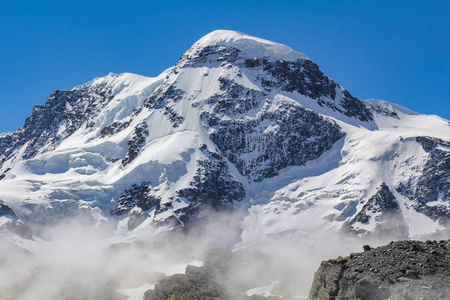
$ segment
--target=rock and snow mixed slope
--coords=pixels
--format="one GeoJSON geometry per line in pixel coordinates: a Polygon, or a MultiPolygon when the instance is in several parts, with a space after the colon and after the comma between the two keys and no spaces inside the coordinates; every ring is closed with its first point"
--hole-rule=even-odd
{"type": "Polygon", "coordinates": [[[390,232],[399,237],[416,237],[445,230],[450,212],[450,122],[439,117],[418,114],[388,102],[377,100],[361,101],[324,74],[312,60],[286,46],[236,32],[219,30],[202,38],[184,54],[176,65],[154,79],[128,73],[107,75],[68,91],[54,91],[44,106],[37,105],[23,127],[17,131],[0,135],[0,199],[37,233],[41,226],[81,217],[95,226],[114,223],[119,233],[149,231],[156,226],[185,226],[212,211],[241,211],[242,223],[241,248],[282,237],[295,239],[323,232],[349,231],[361,235],[390,232]]]}

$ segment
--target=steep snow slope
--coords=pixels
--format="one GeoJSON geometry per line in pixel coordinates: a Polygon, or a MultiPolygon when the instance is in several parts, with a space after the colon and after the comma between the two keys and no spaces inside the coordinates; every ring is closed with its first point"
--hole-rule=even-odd
{"type": "Polygon", "coordinates": [[[351,232],[362,236],[388,231],[398,237],[417,237],[446,230],[449,211],[450,126],[448,121],[438,117],[418,114],[388,102],[379,100],[360,101],[326,75],[308,57],[283,45],[231,31],[218,30],[202,38],[189,49],[175,66],[154,79],[127,73],[119,75],[110,74],[68,91],[55,91],[44,106],[36,106],[22,129],[0,135],[0,198],[37,232],[43,223],[53,225],[82,216],[94,226],[113,224],[121,234],[151,231],[154,226],[186,226],[213,211],[236,211],[242,218],[241,247],[270,243],[274,238],[297,239],[323,232],[351,232]]]}

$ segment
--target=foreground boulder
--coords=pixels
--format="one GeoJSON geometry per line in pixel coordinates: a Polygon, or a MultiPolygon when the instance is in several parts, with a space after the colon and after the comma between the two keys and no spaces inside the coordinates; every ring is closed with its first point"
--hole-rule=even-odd
{"type": "Polygon", "coordinates": [[[310,294],[310,299],[364,299],[369,300],[374,299],[449,299],[450,283],[450,240],[445,241],[428,241],[424,242],[414,241],[406,241],[392,242],[388,245],[373,249],[369,246],[364,246],[364,252],[322,262],[318,270],[315,274],[310,294]]]}

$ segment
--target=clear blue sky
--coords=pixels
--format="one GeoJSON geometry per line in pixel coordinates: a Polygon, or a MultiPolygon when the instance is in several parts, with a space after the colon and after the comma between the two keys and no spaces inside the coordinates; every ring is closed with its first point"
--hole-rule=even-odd
{"type": "Polygon", "coordinates": [[[378,98],[394,102],[421,113],[434,114],[450,119],[449,75],[450,71],[450,1],[412,1],[263,1],[93,1],[19,1],[0,0],[0,132],[15,130],[23,125],[35,104],[43,104],[54,89],[68,89],[109,73],[130,72],[148,76],[156,76],[165,69],[174,65],[182,54],[199,38],[216,29],[227,29],[239,31],[285,44],[313,59],[325,73],[360,99],[378,98]]]}

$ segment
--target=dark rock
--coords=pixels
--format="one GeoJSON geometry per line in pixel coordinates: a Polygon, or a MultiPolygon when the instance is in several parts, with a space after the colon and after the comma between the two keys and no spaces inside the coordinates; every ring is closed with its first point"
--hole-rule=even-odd
{"type": "Polygon", "coordinates": [[[450,184],[447,183],[450,181],[450,150],[450,142],[436,138],[424,136],[416,137],[416,141],[421,144],[423,148],[428,154],[427,159],[418,178],[409,178],[398,185],[397,190],[402,194],[409,198],[412,202],[412,207],[417,211],[426,215],[434,220],[439,220],[441,223],[450,221],[450,211],[449,206],[444,204],[428,206],[428,203],[438,199],[448,203],[450,200],[450,184]]]}
{"type": "Polygon", "coordinates": [[[297,92],[300,94],[316,100],[320,106],[326,106],[347,116],[356,118],[362,121],[369,121],[373,120],[372,112],[367,108],[363,102],[354,97],[346,90],[342,89],[342,103],[336,102],[337,92],[341,87],[324,74],[315,63],[307,59],[302,59],[292,62],[276,60],[277,61],[271,61],[265,58],[254,58],[252,59],[246,59],[244,66],[248,68],[257,68],[262,70],[271,75],[273,78],[261,78],[262,85],[269,91],[274,88],[289,92],[297,92]]]}
{"type": "MultiPolygon", "coordinates": [[[[203,145],[198,148],[205,154],[205,158],[197,160],[197,169],[190,183],[190,187],[182,189],[177,191],[173,201],[182,202],[181,197],[190,202],[189,206],[174,211],[174,216],[167,220],[161,220],[159,225],[187,226],[189,222],[194,223],[208,216],[210,212],[231,213],[234,207],[233,201],[241,201],[245,196],[245,190],[242,184],[231,174],[228,166],[221,154],[209,150],[203,145]]],[[[130,230],[134,229],[148,217],[148,211],[154,211],[154,217],[162,213],[174,209],[172,202],[161,204],[161,198],[154,195],[154,189],[150,182],[143,181],[139,184],[132,185],[130,189],[125,190],[119,198],[117,208],[110,213],[116,215],[130,214],[130,218],[128,224],[130,230]],[[133,210],[136,206],[139,210],[133,210]]]]}
{"type": "Polygon", "coordinates": [[[121,123],[117,122],[114,122],[108,125],[103,128],[102,129],[100,133],[101,133],[101,137],[113,136],[115,134],[126,128],[130,125],[131,122],[129,121],[121,123]]]}
{"type": "Polygon", "coordinates": [[[375,248],[365,252],[351,255],[348,259],[340,258],[323,262],[315,274],[310,294],[310,300],[319,299],[405,299],[414,295],[413,299],[445,299],[439,295],[446,294],[450,288],[450,275],[448,271],[450,267],[450,251],[444,250],[438,258],[431,253],[441,245],[450,245],[450,240],[439,243],[412,241],[403,241],[395,242],[383,247],[375,248]],[[360,267],[362,265],[371,265],[370,269],[360,267]],[[433,286],[433,289],[424,289],[423,286],[433,286]],[[412,249],[423,249],[423,251],[417,251],[412,249]]]}
{"type": "Polygon", "coordinates": [[[223,64],[228,64],[236,62],[241,51],[239,49],[231,47],[211,46],[204,47],[198,48],[193,47],[182,56],[175,67],[179,68],[184,67],[192,67],[201,66],[201,68],[205,64],[211,65],[213,67],[218,67],[223,64]]]}
{"type": "Polygon", "coordinates": [[[378,190],[372,197],[371,196],[360,210],[351,220],[346,222],[344,228],[348,232],[359,233],[358,225],[362,224],[366,224],[370,222],[375,222],[376,226],[375,234],[388,234],[396,236],[400,238],[405,238],[405,234],[408,230],[399,207],[398,201],[397,200],[387,185],[383,182],[378,189],[378,190]]]}
{"type": "Polygon", "coordinates": [[[406,271],[405,276],[405,277],[413,279],[418,279],[420,278],[417,272],[411,271],[406,271]]]}
{"type": "Polygon", "coordinates": [[[372,248],[368,245],[364,245],[363,247],[364,251],[370,251],[372,248]]]}
{"type": "MultiPolygon", "coordinates": [[[[173,108],[173,105],[183,99],[184,92],[181,90],[176,88],[172,85],[163,85],[157,89],[150,97],[146,99],[144,103],[144,107],[153,110],[161,110],[162,112],[170,122],[172,124],[173,128],[177,128],[180,124],[184,122],[184,117],[180,116],[173,108]]],[[[175,68],[172,72],[176,72],[175,68]]]]}
{"type": "Polygon", "coordinates": [[[367,281],[360,281],[362,282],[357,282],[355,286],[355,295],[356,299],[375,300],[384,299],[388,298],[390,294],[388,289],[386,288],[381,288],[375,284],[372,283],[367,281]]]}
{"type": "Polygon", "coordinates": [[[27,146],[21,157],[27,159],[32,158],[38,154],[54,149],[62,141],[83,126],[88,130],[92,127],[92,120],[113,97],[113,90],[106,83],[95,85],[90,83],[76,87],[72,90],[68,91],[55,90],[48,99],[45,105],[36,105],[33,109],[32,115],[27,118],[23,127],[14,132],[0,136],[0,167],[7,160],[16,154],[15,150],[20,147],[26,144],[27,146]],[[65,130],[60,130],[63,126],[65,130]]]}
{"type": "Polygon", "coordinates": [[[234,83],[229,83],[228,90],[223,94],[213,96],[210,101],[217,103],[212,111],[203,113],[202,117],[210,127],[215,128],[210,136],[212,140],[227,159],[234,164],[241,174],[254,181],[260,181],[277,175],[280,170],[286,167],[304,165],[307,161],[315,159],[328,150],[344,135],[337,124],[320,116],[316,113],[305,109],[295,102],[279,100],[275,103],[270,102],[259,92],[242,87],[237,89],[234,83]],[[241,117],[233,111],[250,109],[255,106],[263,106],[254,116],[245,115],[241,117]],[[242,104],[236,99],[228,99],[233,92],[239,93],[235,96],[243,99],[242,104]],[[277,106],[276,111],[269,108],[273,105],[277,106]]]}
{"type": "Polygon", "coordinates": [[[152,187],[150,182],[143,181],[139,184],[135,184],[129,189],[125,190],[119,198],[117,208],[111,212],[111,214],[122,215],[129,212],[135,207],[141,208],[141,211],[146,211],[152,208],[159,206],[160,200],[159,198],[152,195],[152,187]]]}
{"type": "Polygon", "coordinates": [[[378,190],[364,205],[359,212],[355,216],[347,225],[352,225],[358,222],[361,223],[367,223],[371,217],[368,214],[369,212],[373,214],[377,213],[386,214],[391,214],[391,215],[399,213],[399,206],[397,201],[395,197],[392,193],[387,185],[383,182],[378,189],[378,190]]]}
{"type": "Polygon", "coordinates": [[[414,251],[418,251],[422,252],[424,251],[423,248],[422,249],[419,245],[415,244],[411,246],[411,250],[414,251]]]}
{"type": "Polygon", "coordinates": [[[193,216],[198,220],[206,216],[203,213],[209,214],[209,210],[217,212],[232,212],[234,207],[233,201],[241,201],[245,196],[245,190],[243,186],[230,172],[228,166],[221,155],[217,152],[213,152],[204,147],[200,147],[201,151],[206,154],[206,158],[197,160],[198,167],[192,181],[190,183],[191,187],[177,191],[177,197],[184,198],[190,202],[189,206],[177,212],[179,220],[184,224],[193,216]]]}
{"type": "Polygon", "coordinates": [[[135,128],[134,133],[128,142],[129,148],[127,153],[125,157],[122,161],[122,165],[125,166],[133,161],[138,155],[141,149],[145,144],[146,140],[146,138],[148,135],[148,127],[146,122],[145,121],[138,124],[135,128]]]}

